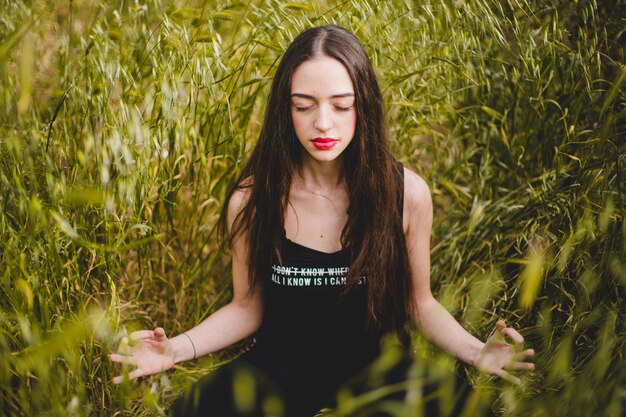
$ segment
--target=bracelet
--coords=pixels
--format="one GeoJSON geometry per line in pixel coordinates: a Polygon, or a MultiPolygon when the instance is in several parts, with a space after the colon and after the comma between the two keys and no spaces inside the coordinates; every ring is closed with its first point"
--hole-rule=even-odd
{"type": "Polygon", "coordinates": [[[181,333],[186,336],[189,340],[192,345],[194,354],[193,356],[193,360],[197,359],[196,358],[196,352],[195,343],[194,345],[193,341],[189,335],[185,332],[181,333]]]}

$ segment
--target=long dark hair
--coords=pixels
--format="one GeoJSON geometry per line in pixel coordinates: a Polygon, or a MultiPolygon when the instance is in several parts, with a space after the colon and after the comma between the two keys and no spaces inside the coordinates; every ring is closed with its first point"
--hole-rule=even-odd
{"type": "Polygon", "coordinates": [[[263,287],[263,281],[271,269],[272,259],[279,259],[289,192],[295,169],[301,161],[301,147],[294,130],[290,114],[290,92],[292,74],[301,63],[320,55],[331,57],[342,63],[348,71],[355,89],[356,127],[353,139],[343,154],[344,175],[349,195],[348,220],[342,232],[341,243],[352,255],[345,293],[349,292],[363,275],[367,277],[368,327],[384,331],[400,330],[413,312],[412,284],[401,216],[402,211],[396,161],[387,147],[388,135],[384,114],[382,95],[371,63],[362,45],[350,31],[334,25],[310,28],[301,33],[289,46],[280,62],[273,80],[260,136],[251,155],[227,196],[220,222],[222,233],[231,241],[244,230],[248,233],[248,254],[249,278],[252,288],[263,287]],[[246,189],[246,202],[228,234],[226,224],[226,212],[232,193],[238,189],[246,189]]]}

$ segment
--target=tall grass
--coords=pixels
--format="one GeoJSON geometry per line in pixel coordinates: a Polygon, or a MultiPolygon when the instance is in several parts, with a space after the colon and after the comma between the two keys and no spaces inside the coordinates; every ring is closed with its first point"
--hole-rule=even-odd
{"type": "MultiPolygon", "coordinates": [[[[1,413],[8,416],[55,415],[160,415],[187,384],[239,352],[240,346],[139,382],[115,387],[109,382],[118,371],[105,359],[124,332],[162,324],[173,335],[193,325],[229,300],[229,261],[216,238],[215,225],[227,185],[240,168],[257,136],[270,81],[281,53],[297,33],[313,24],[336,23],[353,30],[368,48],[383,88],[398,159],[423,175],[431,185],[436,209],[432,254],[432,281],[436,295],[471,332],[485,339],[499,317],[520,329],[537,352],[537,369],[516,388],[467,370],[482,397],[467,405],[466,415],[479,415],[487,403],[508,415],[557,416],[622,415],[625,407],[625,300],[626,270],[624,122],[624,5],[622,1],[535,2],[474,0],[466,2],[388,1],[363,0],[303,3],[211,1],[57,2],[4,1],[0,10],[0,384],[1,413]]],[[[415,379],[408,383],[410,405],[384,404],[391,415],[412,415],[420,408],[422,384],[438,378],[450,387],[449,360],[416,335],[415,379]]],[[[357,404],[372,411],[376,393],[358,397],[346,394],[331,414],[354,415],[357,404]]],[[[385,368],[395,357],[391,347],[379,366],[385,368]]],[[[449,388],[438,394],[450,400],[449,388]]]]}

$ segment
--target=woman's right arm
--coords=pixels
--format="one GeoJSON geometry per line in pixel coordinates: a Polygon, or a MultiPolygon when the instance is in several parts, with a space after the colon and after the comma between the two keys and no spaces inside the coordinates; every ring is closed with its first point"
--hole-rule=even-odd
{"type": "MultiPolygon", "coordinates": [[[[171,341],[175,362],[185,361],[193,358],[193,347],[189,337],[195,346],[197,357],[223,349],[253,334],[260,327],[262,316],[262,303],[260,293],[256,291],[250,291],[247,258],[248,251],[247,240],[247,235],[245,231],[237,236],[232,245],[232,263],[233,297],[231,301],[211,315],[195,327],[186,332],[188,338],[183,334],[174,337],[171,341]]],[[[234,221],[246,202],[246,194],[241,190],[237,190],[231,197],[228,207],[228,226],[231,230],[234,221]]]]}
{"type": "MultiPolygon", "coordinates": [[[[138,367],[129,374],[130,379],[156,373],[171,368],[174,364],[223,349],[253,334],[260,327],[263,311],[262,300],[258,289],[253,290],[249,287],[247,257],[248,252],[247,241],[247,234],[244,230],[232,243],[232,263],[233,297],[231,301],[193,328],[171,339],[167,338],[162,328],[151,330],[141,330],[130,335],[131,350],[129,355],[110,354],[111,361],[129,363],[138,367]]],[[[237,190],[231,197],[228,207],[228,225],[230,230],[235,219],[245,204],[246,194],[241,190],[237,190]]],[[[122,378],[116,377],[113,382],[120,382],[122,378]]]]}

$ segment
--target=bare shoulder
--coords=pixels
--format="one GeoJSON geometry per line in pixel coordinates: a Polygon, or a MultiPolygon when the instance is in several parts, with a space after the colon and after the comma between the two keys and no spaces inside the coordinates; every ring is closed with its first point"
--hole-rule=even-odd
{"type": "Polygon", "coordinates": [[[429,187],[425,180],[411,169],[404,167],[404,200],[405,212],[412,214],[425,214],[432,211],[432,199],[429,187]]]}
{"type": "Polygon", "coordinates": [[[228,216],[228,224],[230,228],[237,217],[241,212],[247,203],[249,199],[252,180],[247,179],[242,181],[242,185],[236,188],[233,192],[228,202],[228,206],[227,210],[228,216]]]}

